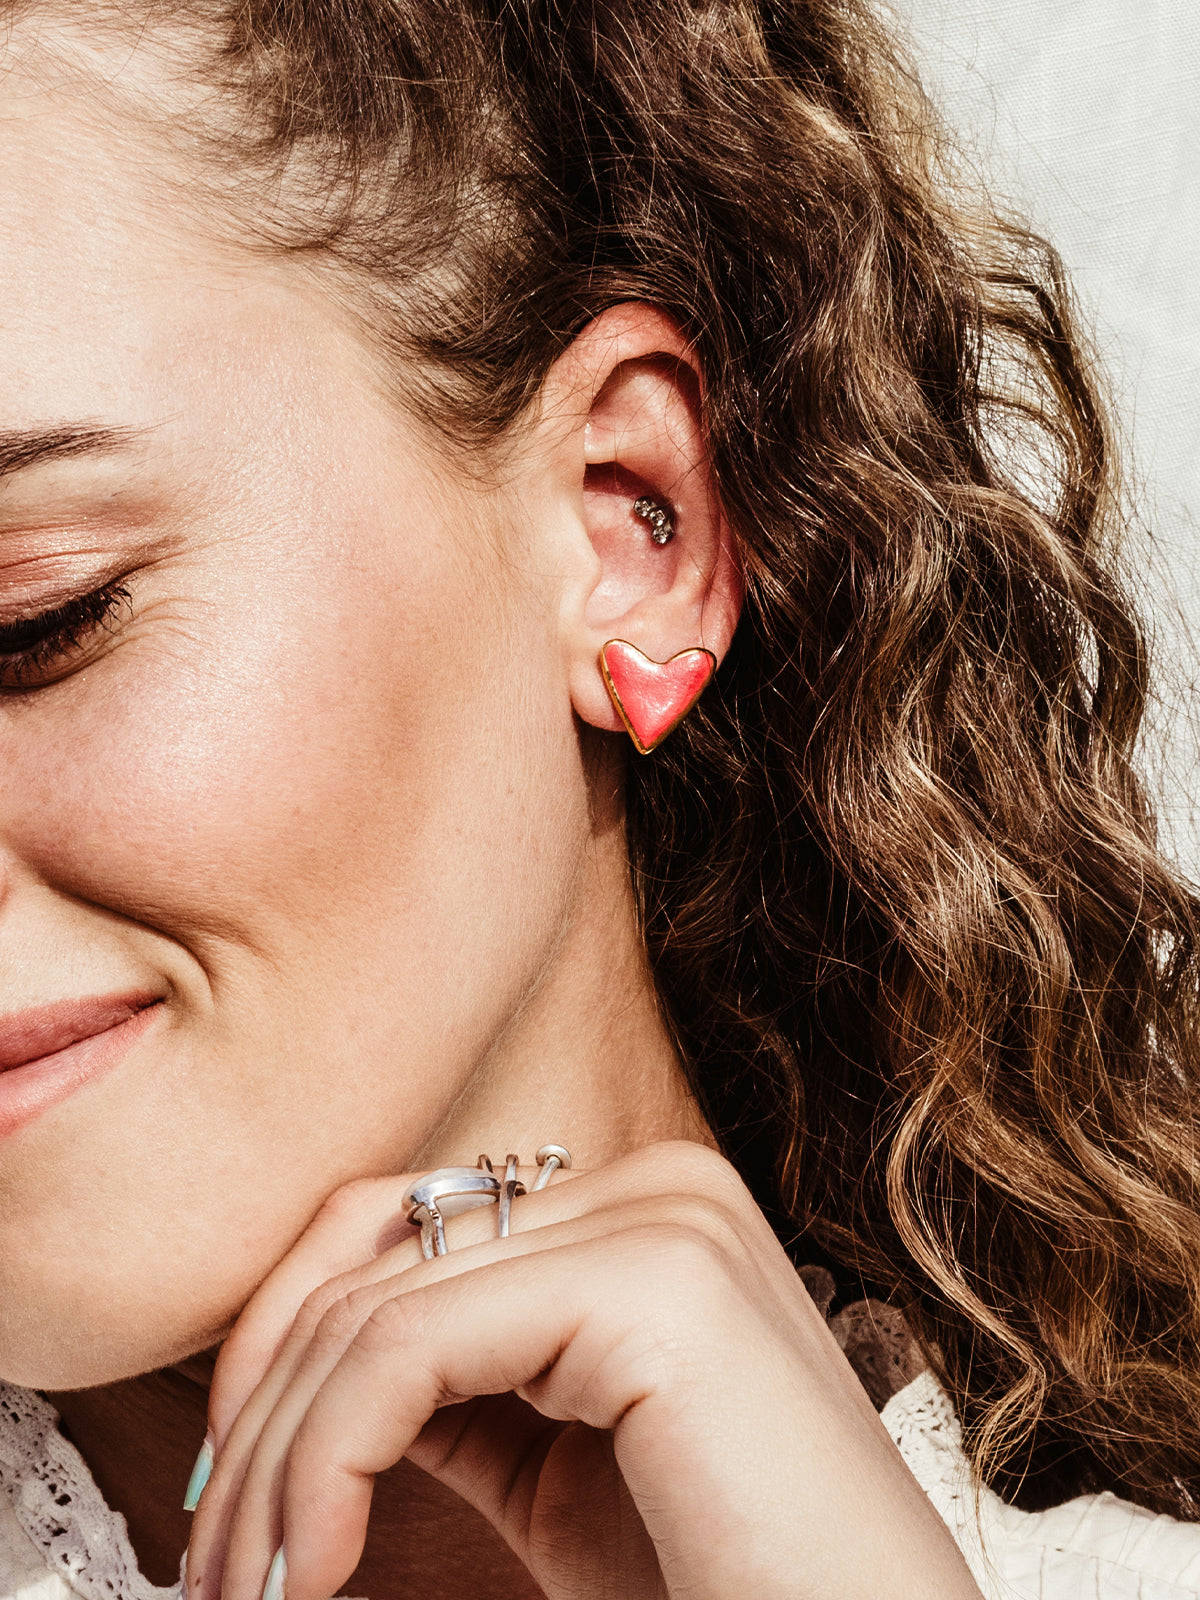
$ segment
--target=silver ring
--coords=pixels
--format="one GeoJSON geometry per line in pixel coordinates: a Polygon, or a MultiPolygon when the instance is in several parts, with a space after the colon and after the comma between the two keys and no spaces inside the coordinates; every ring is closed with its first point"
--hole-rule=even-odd
{"type": "Polygon", "coordinates": [[[505,1176],[500,1192],[498,1214],[498,1236],[503,1238],[510,1236],[512,1202],[515,1197],[526,1192],[525,1185],[516,1177],[519,1159],[515,1154],[508,1154],[506,1162],[505,1176]]]}
{"type": "Polygon", "coordinates": [[[443,1168],[423,1176],[406,1191],[402,1199],[409,1224],[420,1225],[423,1256],[428,1259],[446,1255],[448,1250],[444,1224],[446,1217],[495,1202],[500,1198],[501,1184],[488,1164],[482,1165],[486,1158],[481,1158],[481,1166],[476,1168],[443,1168]]]}
{"type": "Polygon", "coordinates": [[[556,1170],[560,1168],[569,1169],[572,1164],[572,1158],[570,1153],[564,1146],[551,1144],[538,1149],[535,1159],[540,1171],[532,1187],[531,1192],[536,1192],[545,1188],[556,1170]]]}
{"type": "MultiPolygon", "coordinates": [[[[492,1203],[498,1203],[498,1237],[510,1237],[512,1200],[528,1191],[517,1175],[520,1157],[508,1154],[503,1181],[496,1176],[490,1157],[481,1154],[476,1168],[455,1167],[438,1169],[421,1177],[406,1190],[401,1200],[409,1223],[420,1227],[423,1256],[430,1260],[448,1253],[445,1218],[492,1203]]],[[[557,1169],[572,1167],[572,1154],[563,1146],[550,1144],[538,1150],[535,1160],[540,1170],[529,1193],[544,1189],[557,1169]]]]}

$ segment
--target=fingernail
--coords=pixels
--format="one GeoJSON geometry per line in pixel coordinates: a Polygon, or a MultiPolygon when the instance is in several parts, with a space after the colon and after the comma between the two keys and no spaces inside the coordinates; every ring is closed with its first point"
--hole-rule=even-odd
{"type": "Polygon", "coordinates": [[[284,1600],[287,1571],[287,1565],[283,1546],[281,1544],[272,1561],[264,1588],[262,1600],[284,1600]]]}
{"type": "Polygon", "coordinates": [[[214,1447],[211,1435],[206,1435],[192,1471],[185,1494],[183,1509],[190,1512],[195,1510],[202,1493],[210,1478],[214,1463],[214,1447]]]}

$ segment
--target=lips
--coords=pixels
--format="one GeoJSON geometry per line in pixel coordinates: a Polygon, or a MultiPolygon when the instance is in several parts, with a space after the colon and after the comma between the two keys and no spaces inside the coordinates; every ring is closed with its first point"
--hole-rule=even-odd
{"type": "Polygon", "coordinates": [[[0,1139],[8,1137],[115,1069],[167,1012],[159,996],[139,990],[105,996],[79,997],[0,1016],[0,1139]]]}
{"type": "Polygon", "coordinates": [[[80,1042],[101,1035],[130,1021],[158,1001],[160,997],[143,991],[118,995],[85,997],[30,1008],[0,1019],[0,1074],[60,1052],[80,1042]]]}

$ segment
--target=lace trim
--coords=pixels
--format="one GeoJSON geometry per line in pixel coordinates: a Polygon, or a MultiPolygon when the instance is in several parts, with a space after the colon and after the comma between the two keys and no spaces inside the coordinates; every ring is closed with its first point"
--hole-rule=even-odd
{"type": "Polygon", "coordinates": [[[961,1488],[970,1484],[970,1470],[962,1450],[961,1425],[948,1396],[927,1367],[891,1397],[881,1410],[881,1419],[913,1473],[926,1491],[936,1486],[961,1488]]]}
{"type": "Polygon", "coordinates": [[[32,1391],[0,1381],[0,1486],[8,1496],[21,1528],[42,1553],[49,1568],[84,1600],[178,1600],[179,1586],[158,1588],[147,1581],[139,1571],[124,1517],[107,1507],[80,1453],[58,1432],[58,1416],[48,1402],[32,1391]]]}

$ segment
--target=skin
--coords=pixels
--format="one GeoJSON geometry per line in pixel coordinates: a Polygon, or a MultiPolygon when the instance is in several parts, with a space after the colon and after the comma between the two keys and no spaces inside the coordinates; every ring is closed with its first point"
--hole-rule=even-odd
{"type": "Polygon", "coordinates": [[[315,276],[222,243],[168,203],[162,149],[137,125],[97,117],[85,77],[17,32],[0,94],[1,430],[110,430],[103,447],[28,463],[0,483],[0,628],[122,579],[128,603],[33,680],[11,670],[0,698],[0,1014],[68,997],[140,989],[160,1002],[147,1029],[113,1069],[6,1136],[0,1149],[0,1373],[49,1391],[156,1581],[169,1582],[188,1531],[176,1507],[208,1414],[220,1457],[193,1535],[188,1574],[194,1600],[256,1596],[286,1532],[289,1600],[358,1594],[625,1595],[976,1594],[964,1567],[736,1176],[712,1153],[661,1021],[635,924],[620,820],[625,739],[597,668],[600,644],[619,635],[659,659],[697,643],[723,656],[737,620],[741,583],[704,458],[696,374],[680,331],[650,307],[617,307],[588,328],[548,374],[541,403],[493,476],[455,469],[443,446],[382,392],[373,350],[315,276]],[[521,1201],[517,1237],[496,1242],[482,1216],[458,1219],[453,1256],[428,1265],[398,1217],[405,1173],[536,1147],[549,1137],[569,1145],[583,1174],[521,1201]],[[631,509],[641,491],[671,500],[678,533],[660,549],[631,509]]]}

